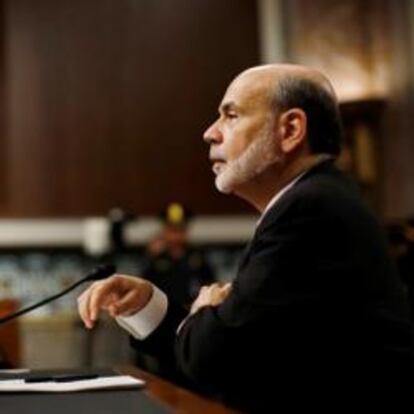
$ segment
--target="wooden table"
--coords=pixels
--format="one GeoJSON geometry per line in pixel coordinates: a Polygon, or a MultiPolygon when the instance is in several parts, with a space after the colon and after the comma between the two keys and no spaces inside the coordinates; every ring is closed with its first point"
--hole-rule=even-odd
{"type": "Polygon", "coordinates": [[[163,404],[175,413],[197,413],[220,414],[227,414],[236,413],[238,412],[218,402],[206,398],[175,385],[140,369],[133,367],[121,367],[116,369],[119,373],[126,374],[142,379],[146,381],[146,386],[145,393],[163,404]]]}

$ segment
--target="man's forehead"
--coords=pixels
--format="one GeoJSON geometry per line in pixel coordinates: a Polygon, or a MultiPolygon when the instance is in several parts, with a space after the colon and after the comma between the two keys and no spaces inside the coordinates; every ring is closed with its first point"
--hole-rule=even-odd
{"type": "Polygon", "coordinates": [[[242,74],[231,83],[226,91],[221,103],[220,106],[223,109],[230,107],[252,103],[256,103],[260,102],[267,103],[271,95],[271,88],[272,86],[268,79],[255,75],[257,74],[251,75],[242,74]]]}

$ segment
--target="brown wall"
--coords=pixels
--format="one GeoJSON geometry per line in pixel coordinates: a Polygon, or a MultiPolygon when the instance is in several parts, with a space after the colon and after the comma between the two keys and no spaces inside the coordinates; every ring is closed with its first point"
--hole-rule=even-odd
{"type": "Polygon", "coordinates": [[[207,160],[207,149],[201,141],[202,132],[215,116],[218,103],[229,80],[242,69],[258,63],[258,46],[255,2],[250,0],[35,0],[4,0],[4,19],[5,127],[0,151],[4,168],[0,168],[0,213],[4,216],[69,216],[101,214],[116,204],[140,214],[154,214],[171,199],[183,201],[196,213],[221,213],[243,211],[244,205],[234,199],[217,194],[213,186],[213,178],[207,160]]]}

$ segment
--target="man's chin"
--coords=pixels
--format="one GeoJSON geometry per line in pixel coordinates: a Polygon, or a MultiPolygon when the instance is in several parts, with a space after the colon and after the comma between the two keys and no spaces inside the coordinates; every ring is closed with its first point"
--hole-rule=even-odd
{"type": "Polygon", "coordinates": [[[233,191],[231,184],[222,179],[224,178],[217,176],[215,180],[215,186],[217,190],[221,193],[226,194],[231,194],[233,191]]]}

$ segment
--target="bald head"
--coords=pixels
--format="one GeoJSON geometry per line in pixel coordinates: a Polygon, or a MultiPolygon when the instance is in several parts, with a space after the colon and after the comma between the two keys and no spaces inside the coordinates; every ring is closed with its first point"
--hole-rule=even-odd
{"type": "Polygon", "coordinates": [[[329,80],[320,72],[314,69],[303,66],[290,64],[272,64],[253,67],[243,72],[235,78],[229,87],[229,91],[234,88],[250,91],[265,100],[271,108],[279,113],[294,108],[302,109],[305,113],[307,118],[307,136],[310,148],[313,153],[327,153],[333,155],[338,155],[340,151],[342,138],[342,130],[336,94],[329,80]]]}
{"type": "Polygon", "coordinates": [[[324,89],[327,93],[331,95],[332,99],[336,101],[336,95],[332,85],[328,78],[319,71],[315,69],[300,65],[288,64],[271,64],[267,65],[263,65],[250,68],[240,74],[235,80],[244,78],[252,80],[256,78],[258,82],[267,82],[270,86],[272,83],[275,87],[279,81],[285,79],[307,80],[324,89]]]}

